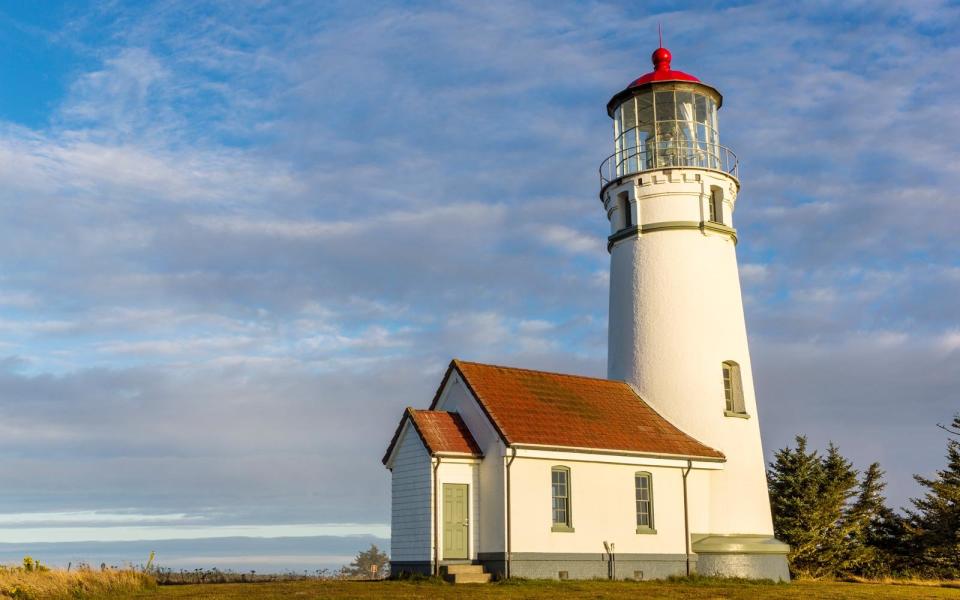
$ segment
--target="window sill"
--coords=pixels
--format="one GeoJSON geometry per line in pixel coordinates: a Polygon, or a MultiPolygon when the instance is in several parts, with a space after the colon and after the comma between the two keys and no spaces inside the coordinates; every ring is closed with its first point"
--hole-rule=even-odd
{"type": "Polygon", "coordinates": [[[657,533],[656,529],[649,527],[639,526],[635,528],[637,534],[655,534],[657,533]]]}
{"type": "Polygon", "coordinates": [[[576,532],[574,528],[566,525],[554,524],[551,528],[551,532],[558,532],[571,533],[576,532]]]}
{"type": "Polygon", "coordinates": [[[745,419],[749,419],[750,415],[746,413],[742,413],[733,411],[725,410],[723,414],[727,417],[731,417],[745,419]]]}

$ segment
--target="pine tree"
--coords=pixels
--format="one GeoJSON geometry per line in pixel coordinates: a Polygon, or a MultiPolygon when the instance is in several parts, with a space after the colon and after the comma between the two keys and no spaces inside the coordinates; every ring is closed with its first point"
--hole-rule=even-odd
{"type": "Polygon", "coordinates": [[[388,557],[386,553],[381,552],[376,545],[372,544],[368,550],[358,552],[354,560],[348,567],[343,567],[342,572],[346,575],[352,577],[368,579],[375,579],[382,578],[388,575],[388,557]]]}
{"type": "Polygon", "coordinates": [[[885,575],[900,569],[903,536],[904,532],[902,521],[898,514],[886,506],[886,500],[883,494],[886,484],[883,480],[884,473],[876,462],[869,466],[860,483],[856,501],[850,509],[848,518],[853,526],[850,535],[847,571],[863,576],[874,577],[885,575]]]}
{"type": "Polygon", "coordinates": [[[960,437],[960,413],[954,416],[952,423],[948,427],[941,424],[937,426],[946,431],[953,436],[960,437]]]}
{"type": "Polygon", "coordinates": [[[832,576],[849,570],[851,561],[851,550],[850,539],[857,530],[860,523],[850,515],[850,500],[856,495],[857,481],[857,472],[849,461],[844,458],[834,444],[829,443],[827,454],[822,460],[823,470],[816,521],[821,534],[820,551],[816,557],[814,577],[832,576]]]}
{"type": "MultiPolygon", "coordinates": [[[[928,490],[923,497],[912,499],[913,509],[908,511],[908,530],[921,561],[918,566],[924,574],[935,577],[954,578],[960,577],[960,440],[950,439],[947,446],[947,465],[945,469],[938,471],[935,478],[926,478],[919,475],[914,476],[915,480],[928,490]]],[[[960,431],[960,415],[954,417],[952,428],[960,431]]]]}
{"type": "Polygon", "coordinates": [[[806,437],[797,436],[795,450],[788,447],[777,452],[768,472],[768,482],[776,536],[792,547],[788,556],[792,573],[797,576],[817,578],[830,577],[850,573],[877,575],[886,571],[895,560],[902,536],[902,525],[898,515],[885,506],[883,473],[878,464],[872,464],[859,481],[857,471],[832,442],[822,458],[816,451],[808,451],[806,437]]]}
{"type": "Polygon", "coordinates": [[[816,451],[807,452],[807,440],[805,436],[796,436],[796,450],[789,447],[778,450],[768,472],[768,482],[775,533],[778,538],[790,545],[789,562],[794,575],[810,575],[816,562],[821,538],[816,521],[819,501],[818,497],[823,478],[822,464],[816,451]]]}

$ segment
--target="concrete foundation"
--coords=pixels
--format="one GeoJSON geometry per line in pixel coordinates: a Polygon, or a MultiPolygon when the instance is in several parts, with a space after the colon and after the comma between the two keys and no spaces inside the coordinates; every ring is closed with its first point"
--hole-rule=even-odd
{"type": "Polygon", "coordinates": [[[399,578],[412,575],[418,575],[429,576],[433,575],[433,566],[431,562],[427,561],[420,562],[404,561],[391,561],[390,566],[391,570],[390,573],[391,578],[399,578]]]}
{"type": "MultiPolygon", "coordinates": [[[[609,579],[613,577],[620,580],[660,579],[673,575],[684,575],[686,571],[686,556],[682,554],[616,554],[612,564],[607,554],[597,553],[513,553],[510,563],[510,577],[533,579],[609,579]]],[[[478,559],[495,578],[503,578],[506,570],[506,557],[504,553],[482,553],[478,559]]],[[[696,571],[696,556],[691,555],[691,573],[696,571]]]]}
{"type": "Polygon", "coordinates": [[[692,534],[692,549],[698,554],[698,571],[701,575],[758,579],[770,579],[776,581],[790,581],[787,557],[789,546],[770,535],[744,535],[692,534]]]}
{"type": "Polygon", "coordinates": [[[785,554],[699,554],[698,559],[698,574],[706,576],[739,577],[753,579],[769,579],[775,581],[790,581],[787,559],[785,554]]]}

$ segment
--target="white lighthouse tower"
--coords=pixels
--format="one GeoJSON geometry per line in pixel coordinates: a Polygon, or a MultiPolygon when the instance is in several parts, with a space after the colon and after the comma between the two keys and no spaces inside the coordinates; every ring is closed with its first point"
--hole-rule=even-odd
{"type": "Polygon", "coordinates": [[[736,255],[737,234],[734,215],[739,187],[737,157],[719,141],[717,112],[723,102],[719,91],[690,75],[671,68],[671,53],[662,47],[653,52],[654,71],[637,79],[611,99],[606,109],[614,121],[615,153],[601,165],[601,198],[612,228],[608,246],[611,256],[608,355],[608,378],[630,382],[645,401],[681,430],[726,455],[726,467],[710,474],[708,511],[692,535],[700,573],[751,576],[786,572],[786,546],[774,539],[736,255]]]}

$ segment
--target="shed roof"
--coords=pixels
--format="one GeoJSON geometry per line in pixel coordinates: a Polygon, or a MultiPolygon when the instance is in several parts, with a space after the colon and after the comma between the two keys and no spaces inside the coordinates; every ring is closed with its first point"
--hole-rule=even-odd
{"type": "Polygon", "coordinates": [[[418,410],[408,407],[401,420],[390,444],[382,460],[385,465],[388,461],[401,434],[405,422],[409,420],[422,441],[428,452],[432,456],[440,454],[482,457],[482,452],[467,427],[458,413],[452,412],[429,410],[418,410]]]}

